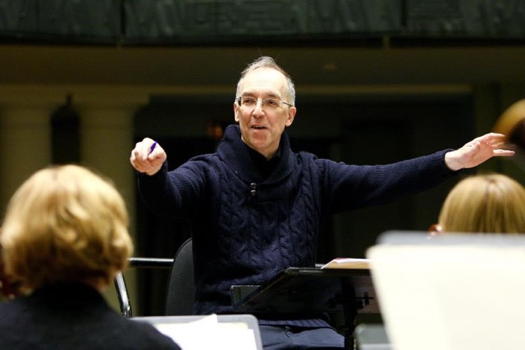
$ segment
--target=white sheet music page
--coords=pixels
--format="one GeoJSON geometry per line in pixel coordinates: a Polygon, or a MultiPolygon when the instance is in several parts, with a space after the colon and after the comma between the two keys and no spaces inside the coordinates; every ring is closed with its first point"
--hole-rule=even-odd
{"type": "Polygon", "coordinates": [[[321,267],[321,269],[369,269],[369,260],[360,258],[335,258],[329,262],[321,267]]]}
{"type": "Polygon", "coordinates": [[[253,330],[249,329],[247,325],[242,323],[230,323],[218,322],[217,315],[213,314],[197,321],[177,324],[172,323],[156,324],[156,328],[162,333],[170,337],[184,350],[200,350],[205,349],[228,350],[257,350],[255,340],[255,336],[253,330]]]}
{"type": "Polygon", "coordinates": [[[521,246],[492,247],[488,246],[426,246],[380,245],[369,249],[367,255],[370,259],[372,276],[389,337],[395,349],[406,350],[508,350],[525,349],[525,333],[523,329],[525,322],[525,248],[521,246]]]}

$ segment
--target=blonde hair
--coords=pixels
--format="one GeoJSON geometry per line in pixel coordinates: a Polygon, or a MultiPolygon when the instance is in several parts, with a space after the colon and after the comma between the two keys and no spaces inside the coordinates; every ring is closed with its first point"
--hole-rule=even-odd
{"type": "Polygon", "coordinates": [[[522,135],[515,135],[520,131],[520,128],[523,128],[523,122],[525,119],[525,98],[517,101],[505,109],[503,113],[499,117],[494,127],[494,132],[505,134],[507,137],[507,141],[513,141],[512,138],[515,137],[519,137],[522,135]]]}
{"type": "Polygon", "coordinates": [[[128,217],[123,199],[117,191],[109,182],[80,166],[68,165],[40,170],[23,183],[10,200],[0,238],[2,247],[6,273],[12,278],[20,282],[25,289],[34,289],[46,284],[62,281],[87,281],[105,285],[110,283],[115,273],[125,267],[133,248],[127,229],[128,217]]]}
{"type": "Polygon", "coordinates": [[[459,182],[448,195],[444,203],[439,216],[439,224],[444,232],[470,232],[493,233],[525,233],[525,189],[516,181],[504,175],[498,174],[487,174],[469,177],[459,182]]]}
{"type": "Polygon", "coordinates": [[[288,102],[295,106],[295,102],[296,94],[294,84],[289,74],[277,64],[273,58],[268,56],[261,56],[251,63],[241,72],[241,76],[239,80],[237,85],[236,98],[240,97],[241,84],[245,76],[249,73],[257,69],[264,68],[268,68],[276,70],[284,75],[286,79],[287,85],[287,92],[289,100],[288,102]]]}

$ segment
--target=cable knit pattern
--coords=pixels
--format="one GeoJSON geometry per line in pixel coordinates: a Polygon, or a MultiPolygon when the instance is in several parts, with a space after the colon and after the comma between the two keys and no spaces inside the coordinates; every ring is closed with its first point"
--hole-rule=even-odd
{"type": "Polygon", "coordinates": [[[438,183],[452,174],[443,161],[445,151],[401,162],[379,166],[354,166],[317,158],[312,154],[303,152],[295,153],[290,149],[288,137],[284,133],[280,142],[281,154],[279,161],[269,176],[264,180],[249,156],[247,147],[241,140],[238,126],[229,126],[215,153],[195,157],[173,171],[167,172],[167,164],[154,176],[140,175],[139,182],[141,195],[154,212],[187,218],[193,222],[196,293],[195,313],[199,314],[231,312],[229,291],[232,284],[262,284],[288,266],[313,266],[315,262],[320,223],[335,212],[380,203],[394,199],[400,195],[418,191],[438,183]]]}

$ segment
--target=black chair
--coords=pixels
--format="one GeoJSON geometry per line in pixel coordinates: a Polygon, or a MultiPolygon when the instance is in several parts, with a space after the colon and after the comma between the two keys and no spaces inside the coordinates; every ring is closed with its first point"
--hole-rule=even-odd
{"type": "MultiPolygon", "coordinates": [[[[136,268],[171,268],[171,272],[166,297],[166,315],[192,315],[194,296],[193,257],[192,244],[191,237],[181,244],[176,253],[174,259],[158,258],[133,257],[129,259],[129,266],[136,268]]],[[[124,317],[132,317],[132,308],[130,302],[124,277],[122,273],[118,273],[115,277],[114,283],[117,292],[121,313],[124,317]]]]}
{"type": "Polygon", "coordinates": [[[175,256],[170,276],[166,299],[166,315],[193,315],[193,305],[195,297],[193,255],[191,237],[181,244],[175,255],[175,256]]]}

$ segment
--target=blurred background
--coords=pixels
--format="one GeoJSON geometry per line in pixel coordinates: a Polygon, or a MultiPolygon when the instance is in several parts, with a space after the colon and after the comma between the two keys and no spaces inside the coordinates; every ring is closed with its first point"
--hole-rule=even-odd
{"type": "MultiPolygon", "coordinates": [[[[170,169],[194,155],[213,151],[225,126],[233,122],[232,105],[239,73],[249,62],[262,55],[272,56],[295,79],[298,115],[290,131],[293,149],[311,151],[319,156],[356,164],[382,164],[461,145],[474,137],[490,131],[502,110],[525,95],[525,0],[127,0],[0,0],[0,206],[3,212],[10,195],[33,172],[50,164],[81,163],[112,179],[127,201],[137,256],[172,257],[181,242],[192,234],[187,222],[155,218],[141,203],[136,191],[135,176],[127,160],[134,143],[147,136],[156,139],[168,152],[170,169]]],[[[390,229],[426,230],[436,219],[442,202],[458,177],[430,191],[389,204],[337,215],[323,227],[319,263],[338,256],[361,257],[381,232],[390,229]]],[[[162,314],[167,271],[128,271],[127,278],[137,315],[162,314]]],[[[477,171],[495,171],[508,174],[524,184],[525,177],[514,161],[491,160],[477,171]]]]}

